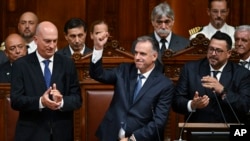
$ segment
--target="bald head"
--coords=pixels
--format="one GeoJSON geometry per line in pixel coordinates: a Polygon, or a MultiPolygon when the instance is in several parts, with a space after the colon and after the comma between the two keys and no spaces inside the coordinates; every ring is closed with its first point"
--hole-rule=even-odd
{"type": "Polygon", "coordinates": [[[52,23],[48,21],[45,21],[38,24],[36,31],[36,35],[34,37],[34,41],[36,42],[37,46],[37,50],[38,52],[43,58],[48,59],[53,56],[55,52],[57,47],[58,35],[58,31],[56,26],[52,23]]]}
{"type": "Polygon", "coordinates": [[[24,40],[19,34],[13,33],[14,34],[10,34],[5,40],[5,52],[10,61],[11,62],[12,62],[21,57],[26,55],[27,53],[27,49],[26,44],[24,40]]]}
{"type": "Polygon", "coordinates": [[[19,19],[18,27],[18,31],[21,36],[25,39],[26,43],[31,43],[29,42],[33,41],[33,36],[35,35],[35,31],[38,23],[38,17],[32,12],[26,12],[22,14],[19,19]]]}

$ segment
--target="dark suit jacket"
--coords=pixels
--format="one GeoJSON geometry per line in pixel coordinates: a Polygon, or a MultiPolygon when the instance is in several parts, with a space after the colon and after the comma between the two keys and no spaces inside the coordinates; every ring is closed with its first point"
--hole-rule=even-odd
{"type": "MultiPolygon", "coordinates": [[[[189,44],[190,42],[189,40],[181,36],[177,35],[172,32],[172,36],[170,40],[169,46],[168,48],[175,52],[179,51],[186,48],[189,44]]],[[[158,46],[159,50],[160,50],[159,44],[158,41],[157,41],[155,36],[153,32],[152,34],[148,35],[151,37],[155,40],[158,46]]]]}
{"type": "Polygon", "coordinates": [[[10,94],[12,108],[19,111],[19,117],[17,122],[15,138],[16,141],[25,141],[29,140],[38,141],[49,141],[51,128],[53,133],[53,141],[73,141],[73,111],[78,108],[80,108],[82,103],[80,87],[79,83],[76,69],[73,60],[58,54],[54,54],[53,69],[51,80],[51,84],[56,83],[57,88],[63,96],[64,102],[64,106],[59,110],[53,111],[47,108],[39,109],[39,99],[44,93],[47,90],[46,85],[40,65],[35,51],[34,53],[30,54],[19,59],[13,63],[12,70],[12,77],[11,96],[10,94]]]}
{"type": "Polygon", "coordinates": [[[156,129],[158,129],[160,133],[164,133],[163,132],[170,108],[174,89],[172,82],[156,69],[152,71],[142,88],[135,102],[132,102],[133,97],[133,93],[137,79],[137,70],[134,64],[121,64],[116,68],[107,70],[103,70],[102,65],[102,60],[99,60],[96,64],[90,63],[90,76],[96,80],[104,83],[113,84],[114,86],[114,95],[108,110],[105,115],[96,133],[97,137],[102,141],[117,141],[118,137],[118,134],[123,122],[126,127],[125,129],[127,138],[133,133],[138,141],[154,141],[158,140],[156,129]]]}
{"type": "MultiPolygon", "coordinates": [[[[168,49],[170,49],[174,52],[177,52],[184,49],[189,45],[190,41],[187,39],[183,37],[177,35],[172,32],[172,35],[170,40],[168,49]]],[[[154,39],[157,46],[159,50],[159,55],[160,55],[157,60],[156,63],[157,68],[158,68],[164,72],[164,65],[161,60],[161,59],[163,52],[160,52],[160,49],[159,44],[156,38],[154,33],[153,33],[148,36],[152,37],[154,39]]]]}
{"type": "MultiPolygon", "coordinates": [[[[189,122],[220,122],[224,123],[225,121],[223,119],[222,114],[219,109],[218,103],[217,103],[215,95],[211,89],[207,89],[202,86],[201,82],[201,78],[204,76],[210,75],[210,70],[209,63],[207,59],[196,61],[185,64],[183,68],[176,87],[176,91],[173,102],[173,107],[174,111],[185,114],[186,118],[189,114],[187,108],[188,100],[192,100],[196,90],[201,95],[206,95],[210,98],[208,106],[202,109],[197,109],[191,116],[189,122]]],[[[250,71],[242,67],[235,63],[228,62],[223,70],[221,75],[220,82],[227,90],[226,99],[222,100],[218,95],[217,97],[221,106],[226,119],[227,123],[238,122],[233,114],[233,113],[228,104],[228,102],[230,103],[240,120],[240,122],[246,122],[246,114],[250,108],[250,71]]]]}
{"type": "Polygon", "coordinates": [[[0,65],[8,61],[8,59],[4,52],[5,51],[0,50],[0,65]]]}
{"type": "MultiPolygon", "coordinates": [[[[72,55],[70,51],[69,45],[63,48],[58,50],[57,53],[60,54],[70,57],[72,56],[72,55]]],[[[85,47],[84,54],[82,55],[85,55],[92,52],[92,49],[91,49],[86,46],[85,47]]]]}
{"type": "Polygon", "coordinates": [[[11,81],[11,65],[9,61],[5,62],[4,64],[0,65],[0,83],[10,83],[11,81]]]}

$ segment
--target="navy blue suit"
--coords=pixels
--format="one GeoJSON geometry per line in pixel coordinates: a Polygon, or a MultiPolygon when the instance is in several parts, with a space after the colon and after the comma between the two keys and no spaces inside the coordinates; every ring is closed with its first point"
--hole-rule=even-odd
{"type": "MultiPolygon", "coordinates": [[[[71,47],[67,46],[63,48],[58,50],[57,53],[60,54],[70,57],[72,56],[70,49],[70,48],[71,47]]],[[[85,49],[83,55],[85,55],[92,52],[92,49],[89,48],[85,46],[85,49]]]]}
{"type": "Polygon", "coordinates": [[[25,141],[29,140],[36,141],[50,141],[51,129],[52,131],[53,141],[69,141],[73,140],[73,111],[81,107],[81,103],[82,103],[80,87],[79,83],[76,69],[73,60],[67,57],[58,54],[54,54],[53,69],[51,80],[51,85],[56,82],[56,86],[63,96],[64,106],[59,110],[53,111],[47,108],[39,109],[39,99],[44,93],[47,90],[46,85],[40,65],[37,56],[35,52],[21,58],[14,62],[12,67],[11,96],[10,94],[12,108],[19,111],[19,116],[16,128],[15,141],[25,141]]]}
{"type": "Polygon", "coordinates": [[[237,121],[230,108],[227,102],[229,102],[236,113],[241,122],[246,122],[246,114],[250,108],[250,71],[242,67],[235,63],[228,61],[221,74],[220,80],[219,80],[222,85],[227,89],[226,99],[223,100],[221,97],[214,94],[212,90],[203,87],[201,83],[201,78],[204,76],[210,75],[210,70],[209,63],[207,59],[202,59],[202,60],[190,62],[184,65],[176,87],[176,91],[173,102],[173,107],[174,111],[184,114],[186,118],[189,114],[187,108],[187,104],[189,100],[193,99],[196,90],[201,95],[206,95],[210,98],[208,106],[202,109],[196,109],[196,112],[194,112],[188,122],[219,122],[224,123],[224,121],[217,102],[215,98],[217,97],[221,106],[227,122],[230,123],[236,123],[237,121]]]}
{"type": "Polygon", "coordinates": [[[9,61],[6,62],[0,65],[0,83],[10,83],[11,81],[11,65],[9,61]]]}
{"type": "Polygon", "coordinates": [[[5,53],[3,52],[5,51],[0,50],[0,65],[8,61],[8,59],[5,53]]]}
{"type": "Polygon", "coordinates": [[[159,70],[155,68],[151,73],[143,86],[136,99],[133,104],[133,94],[135,87],[137,79],[137,69],[134,63],[132,64],[124,63],[113,69],[106,69],[106,70],[102,68],[102,60],[100,60],[95,64],[91,62],[90,67],[90,76],[94,79],[101,82],[114,85],[114,95],[110,105],[95,135],[102,141],[117,141],[118,137],[118,133],[122,125],[123,122],[125,126],[126,136],[129,137],[133,133],[138,141],[154,141],[158,140],[157,132],[157,128],[161,135],[161,140],[163,140],[163,131],[165,127],[171,104],[174,88],[172,81],[164,76],[159,70]]]}

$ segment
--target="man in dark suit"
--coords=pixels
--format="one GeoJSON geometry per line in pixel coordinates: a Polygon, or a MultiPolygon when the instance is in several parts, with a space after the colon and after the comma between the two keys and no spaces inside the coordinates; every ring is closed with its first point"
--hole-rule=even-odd
{"type": "Polygon", "coordinates": [[[12,33],[14,34],[10,34],[5,40],[5,54],[7,55],[8,59],[8,61],[1,65],[0,66],[0,83],[10,83],[11,81],[11,66],[14,61],[21,57],[25,56],[27,53],[27,49],[26,44],[23,38],[18,34],[12,33]]]}
{"type": "Polygon", "coordinates": [[[250,25],[241,25],[236,27],[234,36],[235,40],[235,49],[239,55],[240,58],[239,63],[242,66],[250,70],[250,25]]]}
{"type": "Polygon", "coordinates": [[[191,114],[190,118],[188,122],[210,122],[233,123],[245,123],[247,119],[246,113],[250,110],[250,71],[229,60],[228,60],[231,54],[232,41],[229,35],[225,33],[218,31],[212,37],[208,47],[207,58],[199,60],[185,64],[181,72],[176,88],[176,92],[174,96],[173,105],[174,111],[184,114],[186,118],[191,114]],[[235,111],[236,115],[233,115],[235,111]]]}
{"type": "Polygon", "coordinates": [[[13,63],[11,87],[11,93],[10,95],[12,108],[19,111],[19,116],[16,127],[15,137],[15,141],[25,141],[29,140],[36,141],[73,141],[73,111],[81,107],[81,103],[82,103],[80,87],[76,69],[73,60],[63,55],[55,54],[56,46],[57,48],[58,31],[55,25],[45,20],[38,25],[34,39],[37,45],[37,49],[35,52],[28,55],[17,60],[13,63]]]}
{"type": "MultiPolygon", "coordinates": [[[[162,57],[164,53],[167,49],[169,49],[174,52],[177,52],[185,48],[189,45],[189,40],[172,32],[172,29],[174,25],[174,12],[167,2],[162,2],[164,3],[161,3],[155,7],[154,8],[151,13],[151,21],[153,28],[154,26],[154,31],[152,34],[148,35],[154,39],[156,44],[159,49],[159,54],[157,62],[156,60],[156,66],[163,71],[164,65],[162,62],[162,57]]],[[[132,53],[134,49],[135,48],[132,48],[132,53]]]]}
{"type": "Polygon", "coordinates": [[[111,69],[104,69],[102,66],[102,57],[103,47],[106,42],[109,35],[108,36],[107,24],[101,23],[94,26],[94,30],[91,34],[91,37],[94,41],[94,49],[89,71],[92,78],[103,83],[114,84],[114,95],[110,105],[96,133],[97,137],[102,141],[118,141],[116,140],[124,141],[145,141],[143,140],[152,141],[163,140],[163,131],[165,127],[172,100],[172,95],[174,91],[174,86],[170,79],[166,78],[159,70],[155,68],[155,62],[158,56],[157,49],[153,42],[152,38],[146,36],[140,37],[136,40],[135,47],[135,63],[121,63],[118,67],[111,69]],[[137,82],[141,82],[141,89],[136,95],[135,90],[137,82]],[[143,75],[143,78],[139,78],[138,75],[143,75]]]}
{"type": "Polygon", "coordinates": [[[78,53],[82,55],[85,55],[93,51],[91,50],[93,49],[88,48],[85,43],[86,38],[87,34],[87,24],[82,19],[78,18],[71,18],[73,19],[69,19],[65,24],[64,29],[64,35],[69,45],[57,51],[57,53],[65,55],[69,57],[71,57],[74,53],[78,53]]]}

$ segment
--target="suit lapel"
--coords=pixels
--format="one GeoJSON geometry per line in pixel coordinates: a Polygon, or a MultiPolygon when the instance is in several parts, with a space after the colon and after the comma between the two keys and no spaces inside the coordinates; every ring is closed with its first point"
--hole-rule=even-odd
{"type": "Polygon", "coordinates": [[[46,90],[47,85],[46,87],[46,82],[45,82],[42,69],[39,61],[36,55],[36,52],[32,53],[30,61],[30,65],[33,66],[33,70],[34,68],[33,72],[41,73],[37,75],[37,81],[41,83],[39,84],[43,84],[43,86],[46,90]]]}
{"type": "Polygon", "coordinates": [[[132,105],[133,101],[134,91],[136,84],[138,75],[137,77],[137,71],[136,67],[133,67],[133,71],[132,69],[131,74],[129,80],[129,95],[127,95],[127,98],[129,102],[129,105],[132,105]]]}
{"type": "Polygon", "coordinates": [[[221,75],[220,82],[224,87],[229,87],[230,83],[232,79],[232,73],[231,75],[232,69],[231,64],[229,61],[223,70],[221,75]]]}

